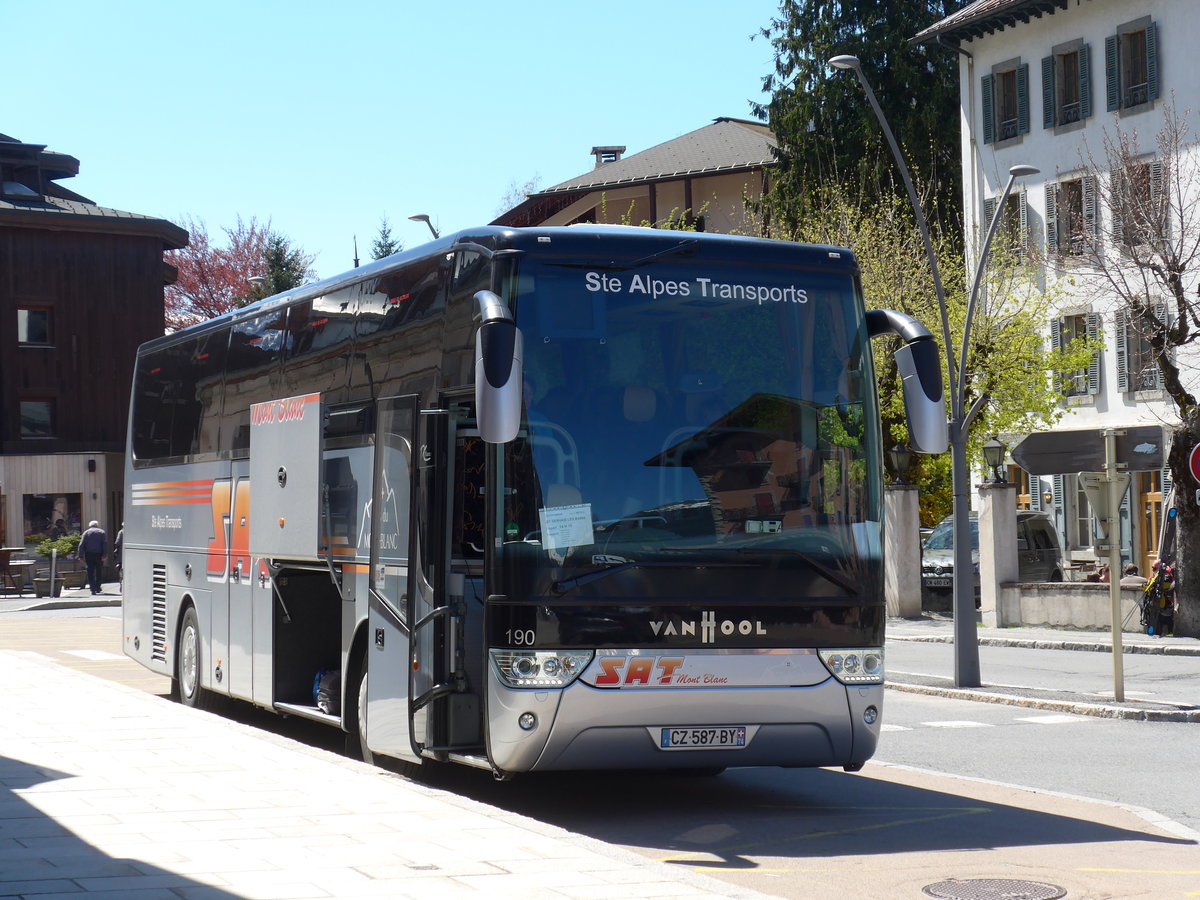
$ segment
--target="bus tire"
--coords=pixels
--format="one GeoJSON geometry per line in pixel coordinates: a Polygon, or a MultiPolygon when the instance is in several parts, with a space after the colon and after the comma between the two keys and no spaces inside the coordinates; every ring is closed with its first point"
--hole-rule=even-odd
{"type": "Polygon", "coordinates": [[[182,705],[197,709],[206,710],[213,707],[213,695],[201,686],[202,660],[202,641],[195,608],[189,606],[184,614],[180,627],[176,651],[176,676],[172,685],[182,705]]]}
{"type": "Polygon", "coordinates": [[[375,764],[374,755],[368,747],[366,731],[367,693],[367,681],[368,675],[365,665],[361,665],[357,673],[353,693],[348,699],[352,701],[351,716],[347,736],[347,755],[358,758],[369,764],[375,764]]]}

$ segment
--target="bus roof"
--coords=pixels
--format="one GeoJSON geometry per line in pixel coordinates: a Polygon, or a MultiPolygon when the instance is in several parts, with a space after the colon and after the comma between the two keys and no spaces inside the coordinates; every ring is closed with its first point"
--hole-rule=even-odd
{"type": "Polygon", "coordinates": [[[634,226],[583,224],[578,225],[518,228],[488,225],[463,230],[345,272],[286,291],[141,344],[139,354],[167,346],[305,299],[319,297],[431,257],[472,249],[487,255],[536,251],[539,257],[608,257],[615,263],[640,260],[685,245],[699,249],[709,258],[729,257],[745,264],[767,263],[792,265],[803,269],[818,266],[858,271],[853,252],[845,247],[806,244],[748,236],[668,230],[634,226]]]}

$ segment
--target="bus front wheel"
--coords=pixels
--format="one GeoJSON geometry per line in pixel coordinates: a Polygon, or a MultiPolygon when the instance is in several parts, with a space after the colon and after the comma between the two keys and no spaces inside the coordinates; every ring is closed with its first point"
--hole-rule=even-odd
{"type": "Polygon", "coordinates": [[[189,607],[184,614],[180,629],[176,652],[176,675],[173,685],[181,703],[186,706],[198,709],[212,709],[212,694],[201,687],[202,657],[202,644],[197,615],[194,607],[189,607]]]}

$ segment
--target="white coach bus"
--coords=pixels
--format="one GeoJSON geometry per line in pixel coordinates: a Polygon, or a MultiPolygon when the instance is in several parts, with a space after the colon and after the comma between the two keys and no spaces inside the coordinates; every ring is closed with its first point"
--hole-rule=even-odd
{"type": "Polygon", "coordinates": [[[527,771],[638,768],[717,770],[730,766],[862,766],[877,746],[882,701],[884,625],[880,428],[869,344],[874,334],[896,334],[913,449],[940,453],[947,439],[938,354],[927,330],[903,314],[864,310],[855,259],[849,250],[746,238],[631,228],[576,227],[468,230],[154,340],[139,350],[132,394],[126,476],[123,634],[127,655],[172,680],[182,703],[198,707],[224,696],[343,729],[353,752],[411,769],[437,761],[489,768],[499,779],[527,771]]]}

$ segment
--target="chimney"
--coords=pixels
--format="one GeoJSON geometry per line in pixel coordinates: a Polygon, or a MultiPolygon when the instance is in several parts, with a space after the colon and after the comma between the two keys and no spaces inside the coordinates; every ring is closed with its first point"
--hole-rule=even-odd
{"type": "Polygon", "coordinates": [[[600,166],[620,160],[627,148],[624,146],[594,146],[591,151],[592,155],[596,158],[595,168],[599,168],[600,166]]]}

